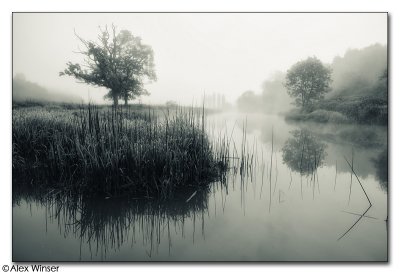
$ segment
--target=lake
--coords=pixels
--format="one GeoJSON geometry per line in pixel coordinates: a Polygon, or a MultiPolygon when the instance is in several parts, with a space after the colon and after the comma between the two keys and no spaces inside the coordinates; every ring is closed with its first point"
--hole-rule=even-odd
{"type": "Polygon", "coordinates": [[[108,198],[88,199],[50,190],[44,198],[30,190],[13,190],[13,261],[252,261],[388,261],[387,196],[387,127],[377,126],[331,125],[307,123],[292,123],[277,115],[220,113],[208,116],[207,127],[212,140],[216,140],[223,135],[232,139],[232,150],[240,154],[244,146],[248,161],[242,168],[235,156],[224,181],[212,183],[206,188],[181,194],[169,201],[160,201],[135,197],[127,199],[108,198]]]}

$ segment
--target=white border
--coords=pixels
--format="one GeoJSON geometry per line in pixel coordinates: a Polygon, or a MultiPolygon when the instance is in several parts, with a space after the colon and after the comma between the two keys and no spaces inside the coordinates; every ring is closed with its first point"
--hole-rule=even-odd
{"type": "Polygon", "coordinates": [[[397,35],[398,31],[400,12],[395,0],[391,1],[387,0],[337,0],[333,1],[309,0],[298,1],[294,0],[265,1],[249,0],[238,1],[234,0],[229,1],[205,0],[195,2],[186,0],[145,0],[141,1],[125,0],[37,0],[2,0],[0,4],[0,12],[1,44],[0,57],[1,63],[0,80],[2,98],[0,110],[1,123],[0,146],[1,155],[0,172],[2,178],[0,195],[2,225],[1,230],[0,265],[11,264],[11,80],[12,76],[11,65],[11,12],[33,11],[51,12],[58,11],[79,12],[86,11],[95,12],[106,11],[240,11],[290,11],[294,12],[309,11],[321,12],[378,11],[389,12],[390,20],[389,46],[390,50],[390,126],[390,218],[390,240],[389,265],[385,264],[216,264],[87,264],[65,264],[61,266],[59,272],[66,273],[73,273],[87,271],[95,273],[108,273],[113,270],[122,273],[129,273],[147,271],[190,274],[214,271],[226,271],[230,273],[238,273],[248,270],[260,273],[267,271],[287,271],[306,274],[317,273],[335,274],[339,271],[352,272],[356,271],[365,274],[375,274],[379,272],[399,273],[398,248],[395,243],[399,243],[398,233],[399,229],[396,213],[400,207],[400,197],[397,199],[400,180],[394,164],[399,151],[399,145],[394,141],[399,139],[398,122],[396,118],[399,117],[397,79],[393,79],[397,73],[398,62],[396,52],[399,45],[397,35]]]}

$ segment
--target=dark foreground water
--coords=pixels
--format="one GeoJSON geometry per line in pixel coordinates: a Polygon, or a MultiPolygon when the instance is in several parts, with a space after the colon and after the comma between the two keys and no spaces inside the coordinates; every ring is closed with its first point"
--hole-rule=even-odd
{"type": "Polygon", "coordinates": [[[151,261],[373,261],[387,261],[387,128],[373,126],[343,126],[308,124],[291,124],[278,116],[221,114],[210,118],[208,128],[213,139],[223,134],[231,136],[236,146],[232,149],[240,152],[244,128],[246,132],[247,153],[254,156],[245,176],[242,169],[232,167],[225,182],[215,182],[205,189],[183,193],[171,201],[155,201],[151,199],[97,199],[87,200],[53,191],[40,198],[31,192],[14,189],[13,206],[13,261],[151,261]]]}

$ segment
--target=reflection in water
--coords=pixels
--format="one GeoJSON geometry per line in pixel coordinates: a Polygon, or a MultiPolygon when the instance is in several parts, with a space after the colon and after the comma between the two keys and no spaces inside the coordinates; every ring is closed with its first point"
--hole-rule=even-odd
{"type": "MultiPolygon", "coordinates": [[[[362,184],[354,170],[353,165],[353,158],[351,163],[344,157],[351,170],[352,174],[354,174],[362,189],[369,204],[368,208],[361,214],[359,214],[360,217],[356,220],[352,226],[343,234],[337,239],[339,240],[341,239],[350,232],[363,217],[370,217],[365,215],[370,209],[372,206],[372,205],[371,201],[364,188],[362,184]]],[[[351,184],[350,186],[350,194],[351,192],[351,184]]],[[[350,196],[349,197],[350,199],[350,196]]]]}
{"type": "Polygon", "coordinates": [[[168,243],[169,253],[172,245],[171,232],[175,235],[179,234],[184,237],[184,225],[189,222],[193,222],[193,229],[196,229],[196,216],[200,217],[201,232],[204,237],[204,216],[208,210],[208,203],[210,187],[179,194],[173,200],[169,200],[106,198],[87,198],[51,191],[43,197],[40,193],[34,194],[31,190],[15,191],[13,197],[13,204],[18,205],[23,201],[31,203],[36,203],[44,207],[49,222],[57,222],[61,234],[66,237],[71,235],[80,240],[80,259],[82,259],[82,248],[88,247],[91,258],[100,256],[101,260],[106,259],[108,251],[119,250],[125,242],[130,242],[132,247],[137,244],[142,244],[149,258],[158,251],[158,248],[162,241],[168,243]]]}
{"type": "Polygon", "coordinates": [[[301,130],[287,124],[278,116],[266,116],[261,119],[248,119],[248,124],[232,118],[226,126],[225,119],[215,127],[214,139],[219,140],[218,130],[227,131],[233,147],[231,166],[227,167],[227,176],[205,188],[189,190],[171,200],[106,198],[90,199],[56,191],[44,192],[13,188],[13,260],[77,260],[144,261],[148,260],[165,261],[255,260],[259,261],[374,260],[386,260],[387,235],[382,223],[386,217],[386,193],[377,187],[378,181],[387,181],[387,160],[377,147],[370,149],[356,147],[355,152],[357,156],[352,169],[351,152],[352,144],[344,144],[321,138],[316,131],[301,130]],[[348,192],[353,175],[352,203],[348,204],[348,192]],[[364,186],[373,206],[367,206],[363,191],[364,186]],[[303,187],[305,178],[307,185],[313,182],[313,189],[303,187]],[[314,200],[314,190],[317,194],[320,188],[319,196],[314,200]],[[254,150],[254,157],[243,158],[243,155],[253,155],[254,150]],[[369,176],[375,172],[375,164],[377,177],[369,176]],[[253,126],[253,132],[246,131],[253,126]]]}
{"type": "Polygon", "coordinates": [[[373,158],[372,161],[376,169],[376,177],[379,183],[383,190],[387,192],[388,184],[388,151],[387,147],[376,157],[378,158],[373,158]]]}
{"type": "Polygon", "coordinates": [[[319,167],[323,165],[323,161],[326,156],[325,150],[327,146],[323,143],[318,141],[315,136],[311,134],[308,130],[302,130],[295,130],[291,132],[293,137],[289,138],[285,143],[282,149],[283,155],[282,154],[283,162],[293,171],[299,172],[302,175],[310,175],[314,173],[317,169],[319,167]]]}

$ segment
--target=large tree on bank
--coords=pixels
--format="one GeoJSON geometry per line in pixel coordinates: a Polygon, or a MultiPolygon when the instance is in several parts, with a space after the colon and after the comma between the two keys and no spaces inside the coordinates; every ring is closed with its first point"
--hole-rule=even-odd
{"type": "Polygon", "coordinates": [[[109,89],[108,93],[105,97],[113,100],[114,107],[118,105],[118,99],[123,99],[127,105],[129,99],[133,99],[139,96],[148,94],[144,87],[145,81],[151,82],[156,80],[156,76],[154,68],[154,55],[151,47],[142,43],[140,37],[133,36],[131,32],[127,30],[122,30],[117,34],[116,28],[113,24],[110,31],[106,25],[104,29],[100,28],[100,33],[98,36],[98,41],[91,41],[85,40],[76,34],[76,35],[86,49],[76,52],[82,54],[84,59],[82,64],[67,62],[67,68],[62,72],[60,72],[60,76],[66,75],[74,77],[84,83],[109,89]]]}
{"type": "Polygon", "coordinates": [[[323,98],[324,94],[330,90],[331,76],[331,69],[324,66],[320,60],[315,57],[310,57],[307,59],[296,63],[287,71],[285,85],[290,96],[295,98],[295,104],[305,110],[309,110],[316,100],[317,101],[323,98]]]}

